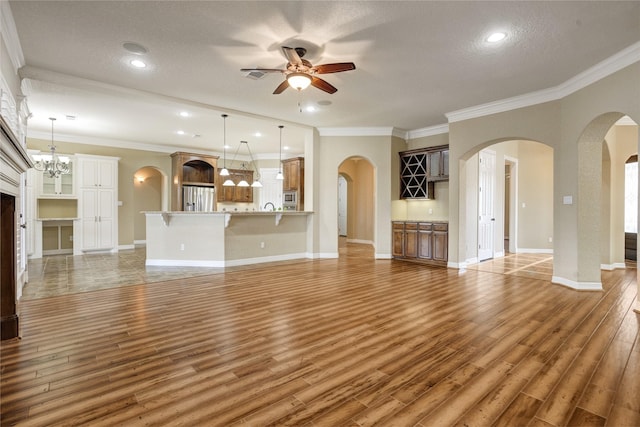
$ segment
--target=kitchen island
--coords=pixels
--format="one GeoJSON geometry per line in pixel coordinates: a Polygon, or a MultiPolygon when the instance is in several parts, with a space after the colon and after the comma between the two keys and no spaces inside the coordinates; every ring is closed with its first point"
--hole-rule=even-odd
{"type": "Polygon", "coordinates": [[[225,267],[304,258],[310,257],[307,247],[307,235],[308,221],[313,212],[289,211],[279,211],[257,212],[252,211],[188,212],[181,211],[165,212],[145,212],[146,220],[146,266],[178,266],[225,267]]]}

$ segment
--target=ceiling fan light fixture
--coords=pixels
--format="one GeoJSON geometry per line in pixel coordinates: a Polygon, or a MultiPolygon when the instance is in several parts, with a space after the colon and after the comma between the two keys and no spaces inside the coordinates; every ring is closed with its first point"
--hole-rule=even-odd
{"type": "Polygon", "coordinates": [[[307,74],[298,72],[294,72],[287,75],[287,80],[290,86],[295,89],[299,91],[306,89],[311,83],[311,77],[307,74]]]}

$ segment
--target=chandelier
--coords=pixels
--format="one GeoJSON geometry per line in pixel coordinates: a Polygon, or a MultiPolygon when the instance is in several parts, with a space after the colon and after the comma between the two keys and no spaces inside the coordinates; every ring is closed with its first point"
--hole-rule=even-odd
{"type": "MultiPolygon", "coordinates": [[[[259,180],[260,176],[255,166],[255,162],[248,143],[247,141],[241,141],[234,155],[232,163],[235,161],[237,155],[243,145],[245,145],[247,149],[249,155],[250,161],[250,165],[252,164],[256,171],[256,177],[253,183],[249,184],[244,178],[236,185],[239,187],[250,187],[259,188],[264,187],[259,180]]],[[[226,186],[235,186],[234,180],[228,179],[221,185],[226,186]]],[[[240,165],[242,170],[249,170],[244,162],[240,165]]]]}
{"type": "Polygon", "coordinates": [[[55,152],[54,137],[54,121],[57,119],[52,117],[48,119],[51,120],[51,145],[49,145],[50,151],[51,154],[39,155],[33,155],[34,167],[36,170],[48,173],[51,178],[59,177],[62,174],[69,174],[71,171],[69,157],[63,156],[57,156],[55,152]]]}

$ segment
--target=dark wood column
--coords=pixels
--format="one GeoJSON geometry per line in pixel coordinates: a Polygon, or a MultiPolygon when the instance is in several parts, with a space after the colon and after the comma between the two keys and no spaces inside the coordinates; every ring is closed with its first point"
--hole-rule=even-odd
{"type": "Polygon", "coordinates": [[[16,256],[15,249],[16,245],[15,236],[15,197],[2,193],[0,196],[0,251],[1,255],[0,268],[0,339],[4,340],[18,337],[18,319],[16,301],[16,256]]]}

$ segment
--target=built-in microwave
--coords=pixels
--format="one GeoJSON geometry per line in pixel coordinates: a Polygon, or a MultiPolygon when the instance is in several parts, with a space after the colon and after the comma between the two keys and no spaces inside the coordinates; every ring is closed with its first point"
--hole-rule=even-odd
{"type": "Polygon", "coordinates": [[[283,194],[283,200],[282,207],[283,205],[283,210],[296,210],[297,208],[297,191],[284,191],[283,194]]]}
{"type": "Polygon", "coordinates": [[[297,204],[297,191],[284,191],[283,194],[283,204],[293,204],[293,205],[297,204]]]}

